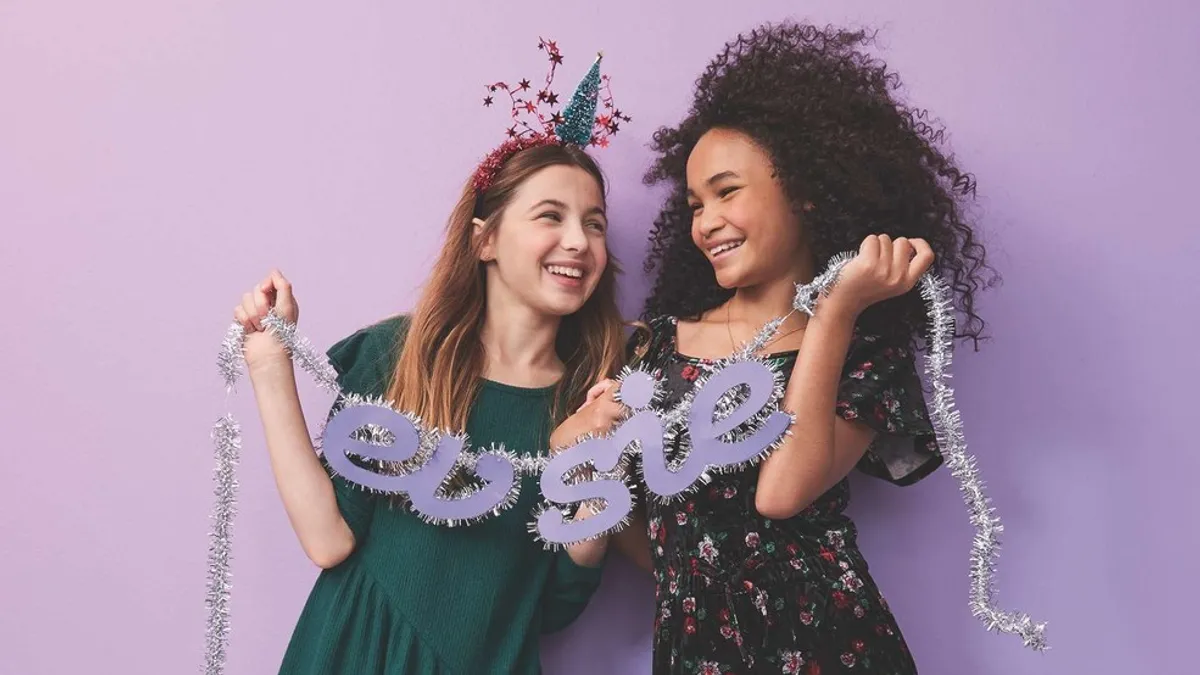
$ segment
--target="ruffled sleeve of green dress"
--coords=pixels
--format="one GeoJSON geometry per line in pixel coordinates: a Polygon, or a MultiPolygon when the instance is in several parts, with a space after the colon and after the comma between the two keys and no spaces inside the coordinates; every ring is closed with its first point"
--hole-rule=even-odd
{"type": "MultiPolygon", "coordinates": [[[[327,355],[338,375],[337,382],[342,392],[371,397],[382,397],[386,391],[397,359],[409,326],[409,316],[401,315],[362,329],[338,342],[327,351],[327,355]]],[[[375,497],[336,475],[326,463],[325,467],[334,483],[338,506],[357,541],[362,541],[369,530],[375,497]]]]}

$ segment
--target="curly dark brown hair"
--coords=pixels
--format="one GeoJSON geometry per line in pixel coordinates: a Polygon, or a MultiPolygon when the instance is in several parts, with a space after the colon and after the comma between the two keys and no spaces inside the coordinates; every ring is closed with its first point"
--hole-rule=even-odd
{"type": "MultiPolygon", "coordinates": [[[[653,226],[646,272],[658,272],[642,317],[665,315],[694,318],[726,301],[733,292],[719,287],[712,266],[691,240],[692,212],[687,200],[686,165],[691,151],[705,132],[718,127],[745,133],[769,154],[777,177],[797,213],[806,202],[815,206],[801,217],[818,271],[840,252],[857,250],[864,237],[875,234],[927,239],[937,256],[932,270],[949,282],[959,314],[957,337],[979,343],[985,324],[975,310],[975,294],[999,280],[985,261],[985,251],[967,219],[967,207],[976,194],[975,178],[961,170],[944,145],[944,131],[926,112],[898,101],[899,76],[865,50],[875,42],[873,33],[789,22],[765,25],[726,44],[697,81],[692,110],[677,127],[658,129],[651,145],[660,154],[645,177],[646,184],[668,183],[672,190],[653,226]]],[[[870,307],[859,320],[862,328],[905,345],[922,341],[927,320],[925,306],[917,291],[870,307]]]]}

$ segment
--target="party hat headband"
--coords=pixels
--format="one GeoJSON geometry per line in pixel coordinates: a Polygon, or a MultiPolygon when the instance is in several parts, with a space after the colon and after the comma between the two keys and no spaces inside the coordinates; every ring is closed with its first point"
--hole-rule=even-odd
{"type": "Polygon", "coordinates": [[[559,97],[552,87],[557,66],[564,62],[556,41],[539,40],[538,49],[547,52],[550,65],[542,87],[535,89],[527,78],[514,85],[499,81],[487,86],[488,94],[484,99],[485,108],[492,106],[501,90],[510,96],[512,125],[507,130],[508,139],[484,158],[473,177],[474,188],[480,194],[490,187],[506,161],[520,151],[541,145],[570,144],[583,148],[590,146],[607,147],[610,137],[618,132],[620,122],[628,122],[632,119],[615,108],[609,87],[609,76],[600,74],[599,68],[602,54],[598,56],[578,86],[565,108],[559,110],[559,97]],[[598,116],[597,108],[603,107],[598,116]]]}

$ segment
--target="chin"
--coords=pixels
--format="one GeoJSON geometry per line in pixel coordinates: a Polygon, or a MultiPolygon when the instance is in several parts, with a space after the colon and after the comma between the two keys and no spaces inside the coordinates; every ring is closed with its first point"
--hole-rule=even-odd
{"type": "Polygon", "coordinates": [[[727,290],[731,290],[745,286],[745,275],[736,269],[727,269],[715,272],[716,281],[720,287],[727,290]]]}
{"type": "Polygon", "coordinates": [[[587,300],[581,299],[577,300],[560,298],[545,298],[540,304],[540,309],[550,316],[564,317],[579,312],[587,300]]]}

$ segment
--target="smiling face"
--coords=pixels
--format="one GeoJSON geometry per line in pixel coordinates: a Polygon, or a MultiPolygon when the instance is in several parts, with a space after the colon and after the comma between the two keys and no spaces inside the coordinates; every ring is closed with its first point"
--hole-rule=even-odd
{"type": "Polygon", "coordinates": [[[803,256],[807,255],[801,225],[783,188],[774,175],[769,155],[749,137],[741,132],[718,128],[708,131],[698,142],[689,157],[687,165],[688,200],[692,210],[692,240],[712,264],[719,284],[726,289],[752,287],[785,277],[796,277],[805,267],[803,256]]]}
{"type": "Polygon", "coordinates": [[[538,313],[560,317],[577,312],[594,291],[607,265],[605,201],[600,186],[592,175],[577,166],[555,165],[538,171],[521,184],[489,233],[479,258],[486,262],[489,300],[524,305],[538,313]]]}

